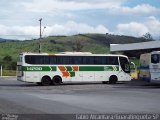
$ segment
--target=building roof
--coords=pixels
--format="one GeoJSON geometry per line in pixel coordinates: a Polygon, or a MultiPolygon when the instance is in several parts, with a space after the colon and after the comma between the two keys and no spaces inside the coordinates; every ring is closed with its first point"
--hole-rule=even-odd
{"type": "Polygon", "coordinates": [[[138,43],[124,44],[111,44],[110,47],[110,51],[114,51],[112,52],[117,51],[123,51],[138,50],[147,49],[160,48],[160,41],[151,41],[149,42],[142,42],[138,43]]]}

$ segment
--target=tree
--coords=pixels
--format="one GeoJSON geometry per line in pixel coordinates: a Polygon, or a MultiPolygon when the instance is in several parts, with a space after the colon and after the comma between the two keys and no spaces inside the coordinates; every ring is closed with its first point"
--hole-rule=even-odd
{"type": "Polygon", "coordinates": [[[17,63],[18,62],[14,61],[10,63],[10,69],[15,70],[16,70],[17,63]]]}
{"type": "Polygon", "coordinates": [[[7,55],[7,57],[6,55],[3,59],[4,62],[11,62],[12,60],[12,56],[7,55]]]}
{"type": "Polygon", "coordinates": [[[82,42],[82,38],[80,37],[76,37],[75,41],[75,45],[72,47],[73,51],[77,52],[81,52],[83,47],[82,42]]]}
{"type": "Polygon", "coordinates": [[[149,32],[145,34],[144,33],[143,38],[144,38],[148,40],[152,40],[153,39],[151,34],[149,32]]]}
{"type": "Polygon", "coordinates": [[[7,57],[6,55],[3,59],[3,63],[4,69],[12,69],[13,68],[12,65],[12,56],[7,55],[7,57]]]}
{"type": "Polygon", "coordinates": [[[81,51],[83,47],[82,42],[81,44],[80,40],[76,40],[75,42],[75,46],[72,47],[73,51],[80,52],[81,52],[81,51]]]}

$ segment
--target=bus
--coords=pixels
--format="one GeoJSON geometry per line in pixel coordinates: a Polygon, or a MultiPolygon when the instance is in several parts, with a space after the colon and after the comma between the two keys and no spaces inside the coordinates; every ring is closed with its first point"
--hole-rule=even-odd
{"type": "Polygon", "coordinates": [[[60,84],[66,82],[82,82],[97,81],[101,81],[104,83],[108,83],[114,84],[118,81],[129,81],[131,80],[130,73],[130,64],[127,56],[122,55],[98,54],[85,53],[81,52],[76,52],[70,53],[65,52],[63,53],[58,54],[38,53],[23,53],[19,54],[17,64],[17,80],[20,81],[31,82],[36,83],[39,85],[49,85],[53,84],[55,85],[60,84]]]}
{"type": "Polygon", "coordinates": [[[142,80],[149,82],[151,82],[155,83],[160,82],[160,51],[154,51],[150,53],[142,54],[140,57],[140,68],[139,75],[139,79],[142,80]]]}
{"type": "Polygon", "coordinates": [[[144,53],[146,54],[141,54],[140,56],[139,67],[139,71],[138,76],[139,80],[146,81],[146,82],[150,82],[151,77],[150,79],[151,75],[150,74],[150,69],[149,69],[151,54],[149,53],[144,53]]]}

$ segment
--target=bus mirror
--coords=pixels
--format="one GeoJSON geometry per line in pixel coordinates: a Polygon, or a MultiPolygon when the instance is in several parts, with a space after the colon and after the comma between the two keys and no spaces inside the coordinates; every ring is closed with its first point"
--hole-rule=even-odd
{"type": "Polygon", "coordinates": [[[138,79],[138,75],[137,68],[134,62],[130,62],[130,64],[132,67],[131,66],[131,71],[130,75],[132,79],[138,79]]]}
{"type": "Polygon", "coordinates": [[[130,62],[130,65],[131,71],[137,71],[137,70],[136,66],[134,62],[130,62]]]}
{"type": "Polygon", "coordinates": [[[134,62],[130,62],[131,66],[132,64],[134,68],[136,67],[134,62]]]}

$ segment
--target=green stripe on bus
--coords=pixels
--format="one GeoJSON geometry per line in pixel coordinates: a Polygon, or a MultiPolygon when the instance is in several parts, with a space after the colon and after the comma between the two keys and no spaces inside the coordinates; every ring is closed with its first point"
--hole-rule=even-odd
{"type": "Polygon", "coordinates": [[[57,71],[57,68],[54,66],[23,66],[22,69],[24,71],[57,71]]]}
{"type": "MultiPolygon", "coordinates": [[[[119,71],[119,66],[79,66],[79,71],[119,71]]],[[[24,71],[57,71],[57,67],[55,66],[23,66],[22,69],[24,71]]],[[[72,66],[64,66],[66,69],[66,71],[70,72],[73,72],[72,66]]],[[[72,74],[74,73],[70,73],[72,74]]]]}
{"type": "Polygon", "coordinates": [[[104,67],[98,66],[89,66],[91,67],[85,66],[79,66],[79,71],[104,71],[104,67]]]}
{"type": "Polygon", "coordinates": [[[72,67],[70,66],[65,66],[67,70],[65,71],[73,71],[72,67]]]}
{"type": "Polygon", "coordinates": [[[68,72],[70,73],[70,77],[74,77],[75,76],[75,72],[68,72]]]}
{"type": "Polygon", "coordinates": [[[111,66],[89,66],[91,67],[85,66],[79,66],[79,71],[119,71],[119,67],[117,66],[113,66],[115,67],[111,66]]]}
{"type": "Polygon", "coordinates": [[[119,71],[119,67],[117,66],[105,66],[104,69],[104,71],[119,71]]]}

